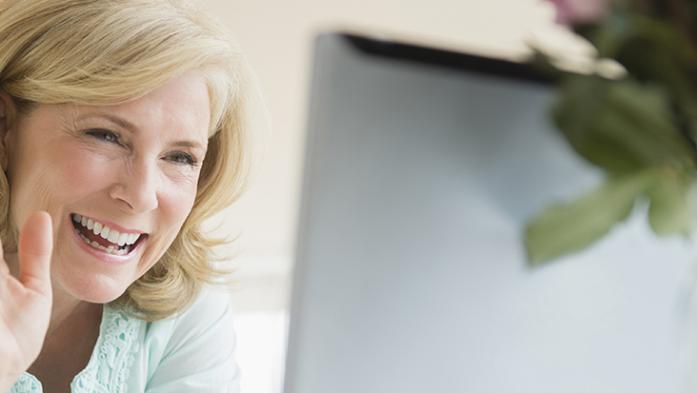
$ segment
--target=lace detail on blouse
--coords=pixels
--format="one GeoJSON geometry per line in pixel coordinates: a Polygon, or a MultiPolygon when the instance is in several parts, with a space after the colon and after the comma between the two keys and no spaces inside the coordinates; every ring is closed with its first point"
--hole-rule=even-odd
{"type": "Polygon", "coordinates": [[[19,378],[15,383],[11,389],[9,393],[34,393],[42,391],[42,386],[40,382],[32,375],[25,372],[19,378]]]}
{"type": "MultiPolygon", "coordinates": [[[[137,352],[140,346],[137,338],[142,321],[138,319],[129,317],[126,312],[105,305],[100,328],[100,333],[94,350],[86,368],[74,377],[70,385],[72,393],[121,393],[126,392],[126,382],[137,352]]],[[[25,371],[15,383],[9,393],[42,393],[42,386],[38,379],[25,371]]]]}
{"type": "Polygon", "coordinates": [[[103,330],[100,334],[93,357],[98,359],[90,359],[89,365],[75,377],[71,384],[71,393],[119,393],[126,392],[126,385],[131,367],[134,361],[135,355],[139,348],[137,337],[141,320],[129,317],[127,313],[121,310],[105,306],[102,324],[103,330]]]}

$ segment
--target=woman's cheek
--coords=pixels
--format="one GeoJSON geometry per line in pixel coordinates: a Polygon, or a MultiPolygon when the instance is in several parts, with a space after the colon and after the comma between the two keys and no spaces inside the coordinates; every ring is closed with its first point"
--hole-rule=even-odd
{"type": "Polygon", "coordinates": [[[106,184],[120,173],[118,166],[119,160],[81,148],[73,148],[61,155],[63,158],[53,160],[56,164],[57,173],[53,174],[66,186],[71,188],[71,193],[77,190],[85,188],[97,188],[101,185],[106,184]]]}

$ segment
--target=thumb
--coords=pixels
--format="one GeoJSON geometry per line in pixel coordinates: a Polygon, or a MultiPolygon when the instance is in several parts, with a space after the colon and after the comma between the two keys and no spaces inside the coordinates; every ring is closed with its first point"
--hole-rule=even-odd
{"type": "Polygon", "coordinates": [[[26,287],[45,294],[50,294],[51,285],[50,276],[50,262],[53,245],[53,241],[51,219],[50,215],[44,211],[38,211],[31,214],[24,224],[19,236],[18,254],[19,260],[19,280],[26,287]]]}

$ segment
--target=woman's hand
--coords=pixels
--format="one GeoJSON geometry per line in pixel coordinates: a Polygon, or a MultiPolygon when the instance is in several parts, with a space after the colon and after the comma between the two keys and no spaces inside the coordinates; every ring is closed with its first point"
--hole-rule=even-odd
{"type": "Polygon", "coordinates": [[[51,311],[52,297],[50,274],[50,262],[53,245],[51,219],[47,212],[36,212],[29,216],[20,233],[18,248],[19,270],[18,279],[11,275],[3,255],[0,243],[0,392],[8,391],[20,375],[27,369],[40,353],[48,326],[51,311]]]}

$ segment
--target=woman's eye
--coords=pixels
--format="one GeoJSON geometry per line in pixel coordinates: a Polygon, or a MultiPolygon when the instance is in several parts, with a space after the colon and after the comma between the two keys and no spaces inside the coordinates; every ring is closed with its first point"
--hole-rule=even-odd
{"type": "Polygon", "coordinates": [[[116,133],[108,130],[100,129],[94,129],[86,132],[86,134],[91,136],[102,141],[110,143],[115,143],[120,144],[120,136],[116,133]]]}
{"type": "Polygon", "coordinates": [[[197,159],[196,161],[195,157],[190,154],[182,152],[175,152],[171,154],[170,154],[168,158],[169,160],[178,164],[183,164],[187,165],[194,166],[197,164],[197,159]]]}

